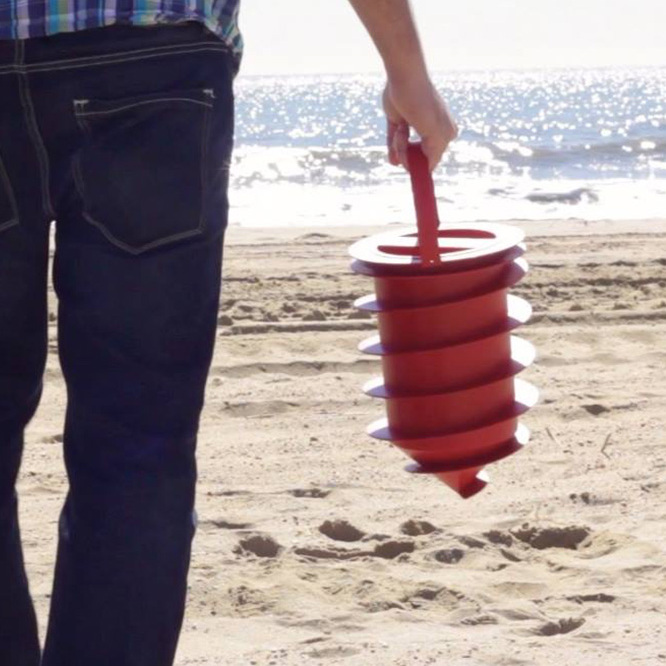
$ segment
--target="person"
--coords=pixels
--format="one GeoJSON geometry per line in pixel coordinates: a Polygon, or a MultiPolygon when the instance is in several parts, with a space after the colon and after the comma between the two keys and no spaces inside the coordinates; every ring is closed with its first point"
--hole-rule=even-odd
{"type": "MultiPolygon", "coordinates": [[[[167,666],[173,663],[184,614],[192,540],[196,530],[195,494],[197,433],[216,335],[224,241],[228,219],[227,193],[234,129],[234,83],[245,47],[238,25],[239,1],[93,0],[82,1],[0,0],[0,665],[11,666],[167,666]],[[59,519],[54,584],[43,653],[22,555],[15,486],[24,445],[24,430],[40,404],[47,351],[47,283],[50,225],[54,220],[56,245],[52,269],[58,304],[58,354],[67,390],[63,443],[69,488],[59,519]]],[[[349,0],[381,53],[388,77],[382,99],[387,118],[388,160],[403,167],[410,126],[419,133],[432,170],[458,131],[448,109],[429,78],[409,0],[349,0]]]]}

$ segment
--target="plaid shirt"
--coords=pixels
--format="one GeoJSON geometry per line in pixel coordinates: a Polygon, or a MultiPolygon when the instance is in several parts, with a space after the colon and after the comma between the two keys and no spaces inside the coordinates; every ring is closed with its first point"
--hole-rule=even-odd
{"type": "Polygon", "coordinates": [[[238,26],[238,16],[240,0],[0,0],[0,39],[24,39],[105,26],[116,23],[140,25],[152,25],[158,23],[171,23],[186,20],[197,20],[202,22],[231,47],[237,58],[242,57],[243,41],[238,26]]]}

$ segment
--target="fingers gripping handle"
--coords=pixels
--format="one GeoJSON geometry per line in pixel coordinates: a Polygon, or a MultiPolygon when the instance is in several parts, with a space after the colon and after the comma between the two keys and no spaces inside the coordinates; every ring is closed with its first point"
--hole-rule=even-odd
{"type": "Polygon", "coordinates": [[[417,218],[419,246],[423,265],[433,265],[441,263],[438,241],[438,232],[439,222],[433,182],[427,158],[421,148],[421,142],[413,142],[408,144],[407,153],[408,168],[410,173],[417,218]]]}

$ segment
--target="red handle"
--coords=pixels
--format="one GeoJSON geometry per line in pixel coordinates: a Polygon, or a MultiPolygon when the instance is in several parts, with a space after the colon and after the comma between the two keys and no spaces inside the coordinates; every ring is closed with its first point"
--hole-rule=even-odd
{"type": "Polygon", "coordinates": [[[421,142],[412,142],[408,144],[407,155],[408,166],[410,174],[417,217],[419,247],[423,265],[441,264],[438,241],[438,234],[439,222],[433,182],[427,159],[421,148],[421,142]]]}

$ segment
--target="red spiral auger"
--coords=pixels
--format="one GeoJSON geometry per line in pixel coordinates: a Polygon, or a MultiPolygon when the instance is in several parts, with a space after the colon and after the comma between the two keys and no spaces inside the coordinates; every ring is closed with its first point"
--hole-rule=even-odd
{"type": "Polygon", "coordinates": [[[374,438],[390,441],[415,461],[406,468],[413,473],[433,474],[466,499],[483,489],[489,480],[483,467],[520,450],[529,440],[529,431],[518,418],[538,402],[538,389],[515,376],[535,360],[535,348],[511,332],[530,318],[532,308],[526,301],[507,292],[527,274],[528,265],[524,258],[524,233],[516,227],[492,223],[476,223],[440,226],[431,174],[419,142],[408,146],[408,161],[417,215],[418,226],[361,239],[350,248],[353,272],[374,278],[375,293],[355,300],[355,307],[377,315],[379,334],[360,343],[359,351],[381,357],[383,375],[364,384],[365,394],[385,400],[387,417],[371,423],[367,431],[374,438]]]}

